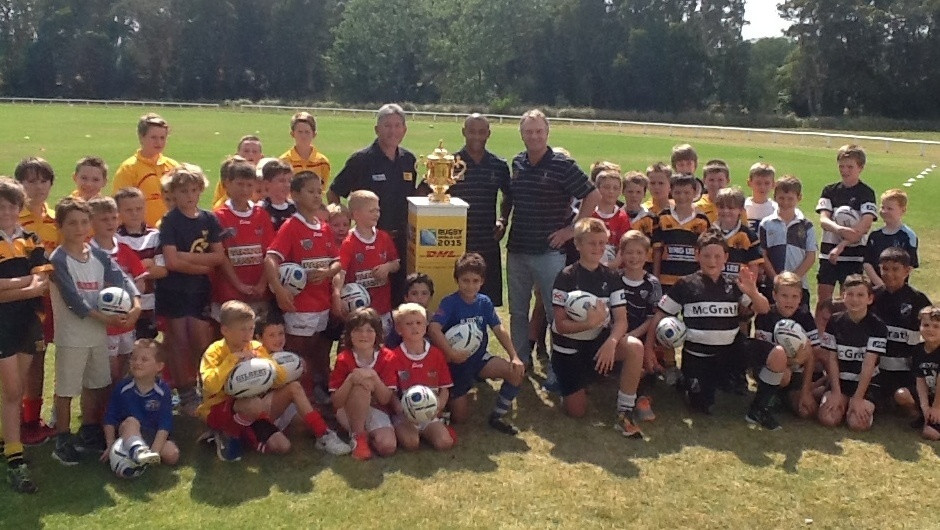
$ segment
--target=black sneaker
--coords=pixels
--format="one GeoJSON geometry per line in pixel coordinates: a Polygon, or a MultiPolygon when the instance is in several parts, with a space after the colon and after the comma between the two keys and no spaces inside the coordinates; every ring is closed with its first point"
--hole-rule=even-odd
{"type": "Polygon", "coordinates": [[[73,466],[78,464],[80,460],[80,456],[73,443],[70,432],[57,435],[55,446],[51,456],[65,466],[73,466]]]}
{"type": "Polygon", "coordinates": [[[75,444],[75,449],[80,453],[87,453],[100,455],[107,449],[106,440],[103,432],[103,428],[99,425],[86,424],[81,426],[77,434],[77,440],[75,444]]]}
{"type": "Polygon", "coordinates": [[[8,477],[12,487],[15,492],[29,494],[36,493],[38,489],[34,482],[32,481],[27,467],[24,463],[8,470],[8,477]]]}
{"type": "Polygon", "coordinates": [[[782,427],[768,410],[764,409],[750,409],[744,418],[748,423],[758,425],[767,430],[772,431],[780,430],[782,427]]]}
{"type": "Polygon", "coordinates": [[[490,427],[502,433],[515,436],[519,434],[520,430],[515,426],[507,421],[501,416],[495,414],[491,414],[488,419],[488,423],[490,427]]]}

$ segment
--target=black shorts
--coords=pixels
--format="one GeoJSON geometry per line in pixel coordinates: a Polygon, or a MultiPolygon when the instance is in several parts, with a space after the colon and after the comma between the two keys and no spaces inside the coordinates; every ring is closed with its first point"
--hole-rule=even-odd
{"type": "Polygon", "coordinates": [[[342,320],[331,316],[328,324],[326,328],[322,333],[323,337],[332,342],[337,342],[341,340],[345,325],[342,320]]]}
{"type": "Polygon", "coordinates": [[[591,341],[583,341],[577,353],[571,354],[560,353],[552,350],[552,367],[556,375],[560,390],[560,394],[564,397],[577,392],[585,388],[594,381],[597,375],[595,358],[598,351],[609,336],[609,329],[604,329],[597,338],[591,341]]]}
{"type": "Polygon", "coordinates": [[[775,344],[763,340],[751,338],[743,338],[738,349],[742,351],[747,363],[754,371],[755,375],[759,373],[760,369],[764,367],[770,354],[774,348],[775,344]]]}
{"type": "Polygon", "coordinates": [[[682,354],[682,364],[681,369],[684,382],[684,388],[699,406],[710,407],[714,402],[715,390],[727,380],[727,376],[730,365],[737,365],[734,360],[715,355],[707,357],[696,356],[683,349],[682,354]]]}
{"type": "Polygon", "coordinates": [[[892,401],[896,391],[902,388],[906,388],[913,395],[917,394],[914,375],[909,371],[891,371],[883,370],[875,377],[881,392],[882,398],[886,403],[892,401]]]}
{"type": "Polygon", "coordinates": [[[846,277],[852,274],[863,274],[863,262],[838,261],[834,266],[828,259],[821,259],[819,262],[819,267],[817,275],[817,280],[818,284],[830,285],[833,286],[844,283],[846,277]]]}
{"type": "Polygon", "coordinates": [[[154,310],[148,310],[146,311],[142,311],[140,316],[135,325],[135,335],[137,339],[157,339],[158,333],[155,318],[154,310]]]}
{"type": "Polygon", "coordinates": [[[491,299],[495,307],[499,307],[503,305],[503,280],[501,252],[497,250],[489,252],[478,252],[484,259],[486,263],[486,271],[485,279],[480,291],[491,299]]]}
{"type": "Polygon", "coordinates": [[[19,353],[33,355],[45,352],[46,344],[43,337],[42,323],[38,315],[28,310],[25,314],[12,316],[0,323],[0,359],[7,358],[19,353]]]}
{"type": "Polygon", "coordinates": [[[782,392],[801,392],[804,379],[804,372],[791,372],[789,381],[786,386],[781,387],[782,392]]]}
{"type": "MultiPolygon", "coordinates": [[[[864,398],[877,406],[880,402],[879,395],[881,391],[878,385],[873,382],[868,387],[864,396],[864,398]]],[[[840,380],[840,387],[842,394],[848,398],[852,398],[857,390],[858,384],[856,381],[840,380]]]]}
{"type": "Polygon", "coordinates": [[[206,320],[211,320],[211,312],[210,305],[211,295],[210,291],[184,291],[162,290],[158,288],[155,297],[155,314],[168,319],[176,319],[190,317],[206,320]]]}

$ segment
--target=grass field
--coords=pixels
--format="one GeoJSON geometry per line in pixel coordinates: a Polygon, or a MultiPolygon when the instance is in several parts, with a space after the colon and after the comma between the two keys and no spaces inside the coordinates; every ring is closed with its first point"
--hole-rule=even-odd
{"type": "MultiPolygon", "coordinates": [[[[645,427],[645,441],[624,440],[611,427],[616,388],[610,381],[591,388],[592,408],[585,420],[572,420],[561,415],[556,398],[540,393],[541,373],[535,373],[522,391],[512,418],[524,431],[517,439],[492,433],[481,420],[496,395],[487,384],[476,391],[477,420],[459,430],[460,445],[445,455],[428,450],[362,463],[319,453],[305,434],[294,434],[295,452],[284,458],[249,454],[241,463],[224,464],[192,441],[200,428],[193,419],[179,418],[175,435],[184,454],[176,469],[155,468],[136,481],[119,481],[102,465],[90,463],[65,469],[50,458],[51,444],[27,450],[41,493],[21,497],[0,486],[0,528],[191,527],[195,525],[249,527],[553,527],[580,528],[665,527],[742,528],[760,527],[935,528],[938,501],[929,493],[940,485],[935,470],[940,458],[936,445],[925,443],[898,418],[882,415],[871,432],[857,435],[843,429],[830,430],[780,414],[785,429],[773,434],[749,428],[742,419],[749,397],[720,396],[715,417],[688,416],[674,392],[660,387],[653,395],[658,421],[645,427]]],[[[58,172],[53,198],[72,190],[70,177],[74,161],[85,154],[99,154],[114,168],[136,148],[134,125],[141,108],[122,108],[0,105],[0,173],[10,173],[18,159],[32,154],[48,158],[58,172]]],[[[288,113],[247,113],[219,110],[163,109],[173,128],[167,153],[178,160],[198,163],[215,181],[219,163],[244,133],[260,133],[269,155],[278,155],[289,146],[288,113]]],[[[803,211],[812,212],[822,185],[837,179],[835,148],[783,145],[759,138],[728,136],[722,139],[689,136],[703,160],[720,157],[729,161],[733,182],[743,187],[748,166],[761,159],[776,165],[779,174],[792,173],[804,179],[803,211]]],[[[687,139],[558,125],[551,130],[550,145],[566,147],[585,167],[595,159],[609,159],[637,169],[668,157],[670,146],[687,139]]],[[[940,296],[940,276],[932,271],[940,256],[935,210],[940,192],[935,172],[913,183],[908,221],[921,235],[921,265],[911,282],[933,296],[940,296]]],[[[900,185],[940,159],[940,154],[887,153],[873,145],[863,177],[877,192],[900,185]]],[[[317,146],[332,160],[334,175],[350,153],[372,141],[371,119],[322,116],[317,146]]],[[[412,121],[404,145],[419,154],[431,152],[440,138],[453,152],[462,145],[458,123],[412,121]]],[[[506,158],[523,149],[515,124],[494,127],[490,148],[506,158]]]]}

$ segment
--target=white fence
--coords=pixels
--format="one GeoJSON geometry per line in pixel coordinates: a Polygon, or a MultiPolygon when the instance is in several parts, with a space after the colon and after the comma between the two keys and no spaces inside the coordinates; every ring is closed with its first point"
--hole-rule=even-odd
{"type": "MultiPolygon", "coordinates": [[[[830,133],[818,131],[735,127],[614,120],[567,118],[551,117],[552,123],[566,123],[570,125],[589,126],[596,130],[600,128],[637,131],[645,135],[654,133],[687,136],[732,137],[747,140],[765,138],[772,143],[785,142],[802,144],[806,138],[822,139],[827,147],[831,147],[834,140],[851,140],[866,144],[883,143],[885,152],[890,152],[893,146],[919,149],[920,156],[925,156],[928,148],[940,148],[940,141],[863,135],[847,133],[830,133]]],[[[42,98],[11,98],[0,98],[0,102],[17,103],[122,106],[221,108],[219,104],[201,103],[121,100],[58,99],[42,98]]],[[[317,107],[246,104],[238,106],[243,110],[270,111],[288,111],[307,110],[322,115],[327,114],[374,115],[376,109],[317,107]]],[[[408,116],[435,122],[444,120],[458,122],[464,119],[466,114],[456,113],[421,111],[410,111],[408,116]]],[[[488,118],[499,123],[513,123],[519,121],[519,115],[486,114],[488,118]]]]}

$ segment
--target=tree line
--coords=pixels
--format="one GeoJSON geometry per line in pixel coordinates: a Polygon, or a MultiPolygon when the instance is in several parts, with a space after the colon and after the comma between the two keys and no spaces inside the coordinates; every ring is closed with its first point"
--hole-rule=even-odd
{"type": "Polygon", "coordinates": [[[744,41],[744,0],[8,0],[0,3],[0,92],[9,96],[159,99],[205,101],[240,99],[296,101],[463,103],[502,107],[525,104],[662,112],[711,111],[739,114],[818,116],[864,115],[908,119],[940,119],[940,0],[786,0],[778,8],[790,24],[786,37],[744,41]]]}

